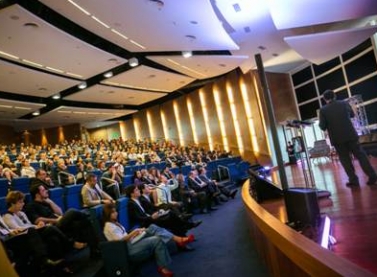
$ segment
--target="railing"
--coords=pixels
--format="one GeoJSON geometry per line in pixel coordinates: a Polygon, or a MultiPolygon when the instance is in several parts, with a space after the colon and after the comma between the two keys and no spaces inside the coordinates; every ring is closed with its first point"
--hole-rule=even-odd
{"type": "Polygon", "coordinates": [[[295,231],[281,222],[269,213],[252,198],[250,194],[250,182],[246,181],[242,189],[242,196],[247,214],[247,222],[250,228],[250,237],[254,242],[260,257],[268,268],[271,276],[276,277],[306,277],[304,276],[325,277],[341,276],[352,277],[375,277],[377,276],[369,272],[323,248],[319,245],[295,231]]]}

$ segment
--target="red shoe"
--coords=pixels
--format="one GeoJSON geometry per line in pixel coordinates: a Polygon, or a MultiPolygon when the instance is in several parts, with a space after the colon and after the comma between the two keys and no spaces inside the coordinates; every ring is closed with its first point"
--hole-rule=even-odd
{"type": "Polygon", "coordinates": [[[168,269],[163,267],[158,267],[158,269],[157,269],[160,275],[164,277],[173,277],[174,275],[175,274],[168,269]]]}
{"type": "Polygon", "coordinates": [[[190,234],[192,235],[190,235],[187,237],[186,238],[182,237],[180,242],[177,242],[178,247],[183,248],[185,248],[187,245],[188,244],[194,241],[195,239],[194,235],[190,234]]]}
{"type": "Polygon", "coordinates": [[[188,237],[188,241],[187,239],[188,243],[194,242],[192,241],[195,241],[195,238],[193,234],[190,234],[188,237]]]}

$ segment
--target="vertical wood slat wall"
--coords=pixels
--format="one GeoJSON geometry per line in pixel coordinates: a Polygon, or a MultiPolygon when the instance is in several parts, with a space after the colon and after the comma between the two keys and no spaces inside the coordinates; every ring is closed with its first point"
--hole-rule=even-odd
{"type": "MultiPolygon", "coordinates": [[[[233,117],[228,96],[227,87],[232,90],[236,112],[236,117],[239,125],[243,150],[243,157],[254,162],[256,158],[260,161],[270,161],[270,155],[267,145],[267,138],[265,134],[263,120],[257,94],[261,90],[255,86],[259,84],[257,73],[252,71],[245,74],[235,70],[214,82],[188,94],[145,110],[140,111],[134,114],[132,119],[122,122],[126,133],[125,139],[135,139],[134,121],[139,122],[140,139],[151,138],[150,129],[147,118],[147,111],[151,115],[153,123],[153,134],[157,139],[165,137],[161,116],[161,110],[164,114],[167,124],[168,138],[176,143],[179,143],[178,124],[174,111],[174,102],[178,106],[181,128],[185,146],[194,144],[194,137],[187,105],[187,99],[191,101],[195,124],[195,130],[199,145],[209,149],[209,144],[203,112],[199,94],[203,92],[206,105],[210,131],[214,148],[224,149],[223,141],[213,90],[216,89],[219,93],[225,126],[225,132],[230,150],[236,155],[240,154],[233,117]],[[255,153],[245,110],[245,106],[240,87],[240,83],[244,83],[247,90],[250,108],[254,125],[258,152],[255,153]]],[[[297,118],[292,88],[288,74],[268,74],[272,98],[278,121],[287,119],[285,117],[297,118]]],[[[92,133],[91,138],[96,139],[108,139],[104,137],[99,137],[92,133]]]]}

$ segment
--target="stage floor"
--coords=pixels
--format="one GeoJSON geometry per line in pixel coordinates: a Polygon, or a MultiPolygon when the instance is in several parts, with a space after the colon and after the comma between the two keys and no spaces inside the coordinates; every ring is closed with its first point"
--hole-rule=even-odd
{"type": "MultiPolygon", "coordinates": [[[[327,214],[332,221],[333,235],[338,242],[332,247],[332,251],[338,255],[376,274],[377,274],[377,185],[370,186],[366,185],[368,178],[362,171],[357,161],[354,162],[357,174],[360,181],[360,187],[350,188],[345,186],[348,179],[339,161],[323,159],[312,164],[312,170],[315,182],[316,188],[331,191],[331,197],[328,199],[323,199],[319,201],[321,212],[327,214]]],[[[305,180],[301,163],[295,165],[287,165],[285,169],[287,176],[289,187],[305,187],[305,180]]],[[[287,222],[287,218],[283,199],[263,202],[262,206],[283,222],[287,222]]],[[[272,171],[271,178],[275,185],[279,183],[279,176],[278,171],[272,171]]],[[[372,157],[370,160],[374,168],[377,170],[377,158],[372,157]]]]}

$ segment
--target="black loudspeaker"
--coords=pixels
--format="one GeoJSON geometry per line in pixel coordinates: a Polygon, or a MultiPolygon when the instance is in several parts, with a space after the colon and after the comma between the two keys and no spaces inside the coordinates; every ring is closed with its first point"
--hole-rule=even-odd
{"type": "Polygon", "coordinates": [[[318,203],[317,194],[316,190],[309,188],[291,188],[284,191],[284,195],[286,210],[288,218],[289,223],[293,223],[298,226],[305,227],[306,225],[310,225],[313,227],[317,227],[320,217],[320,212],[318,203]]]}
{"type": "Polygon", "coordinates": [[[108,277],[130,277],[135,276],[135,270],[137,273],[137,268],[132,267],[132,263],[130,263],[128,255],[127,243],[124,241],[113,241],[109,242],[101,242],[100,246],[105,269],[108,277]]]}

